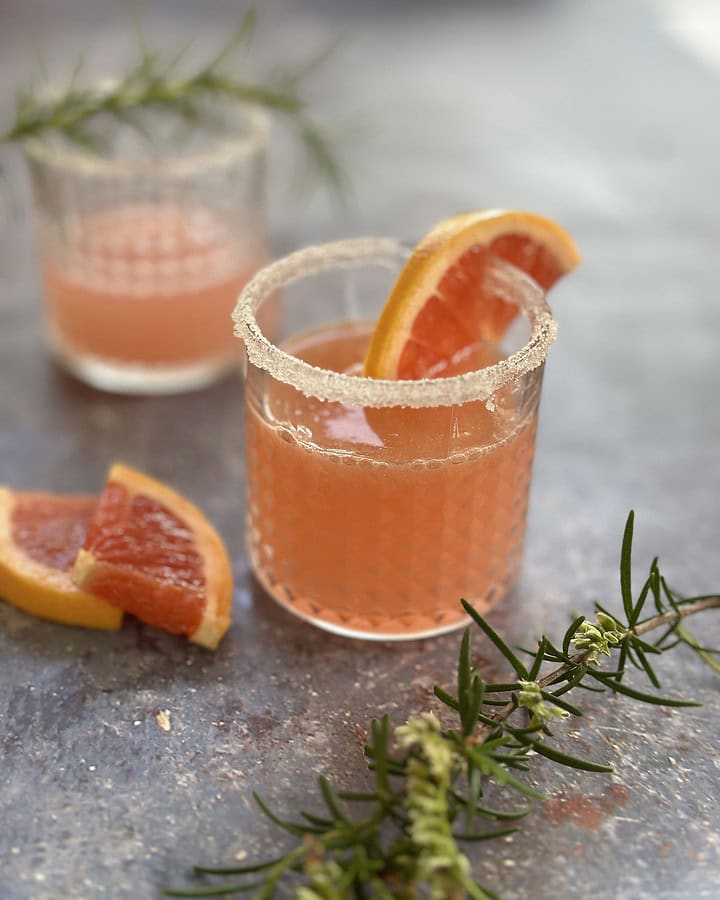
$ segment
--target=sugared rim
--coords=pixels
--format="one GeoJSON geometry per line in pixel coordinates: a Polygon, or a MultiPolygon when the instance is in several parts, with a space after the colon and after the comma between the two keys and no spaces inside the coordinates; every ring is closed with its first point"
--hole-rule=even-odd
{"type": "Polygon", "coordinates": [[[241,293],[233,313],[235,335],[244,341],[249,360],[253,365],[266,371],[274,378],[295,388],[307,396],[322,400],[374,407],[406,406],[416,408],[453,405],[491,398],[499,389],[541,365],[556,337],[557,326],[543,292],[535,282],[515,267],[498,258],[491,271],[494,287],[505,293],[526,312],[532,333],[523,347],[495,365],[473,372],[441,379],[399,380],[381,380],[339,373],[313,366],[293,356],[271,342],[263,333],[256,319],[256,312],[264,299],[281,286],[327,270],[371,264],[395,267],[401,265],[407,255],[407,247],[393,239],[361,238],[308,247],[271,264],[259,272],[241,293]]]}
{"type": "Polygon", "coordinates": [[[156,157],[132,158],[112,158],[95,155],[81,147],[65,146],[53,146],[38,138],[32,138],[25,141],[22,147],[30,158],[44,165],[82,175],[121,178],[133,178],[144,175],[184,176],[194,173],[201,168],[226,166],[243,157],[251,157],[266,145],[269,126],[269,117],[266,111],[260,107],[248,105],[239,105],[233,108],[239,110],[248,122],[247,134],[222,136],[212,148],[181,156],[160,155],[156,157]]]}

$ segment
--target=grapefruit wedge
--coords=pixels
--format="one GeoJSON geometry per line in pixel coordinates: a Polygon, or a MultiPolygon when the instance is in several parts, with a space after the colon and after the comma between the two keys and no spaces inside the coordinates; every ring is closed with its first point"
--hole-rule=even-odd
{"type": "Polygon", "coordinates": [[[69,574],[76,556],[84,541],[98,498],[81,496],[59,496],[42,493],[18,492],[0,487],[0,597],[23,610],[38,617],[64,624],[115,631],[122,624],[122,611],[78,588],[69,574]]]}
{"type": "Polygon", "coordinates": [[[518,312],[518,307],[483,291],[483,274],[492,257],[500,257],[527,273],[545,290],[580,263],[580,255],[570,236],[553,221],[532,213],[500,210],[464,213],[442,221],[416,246],[401,272],[376,325],[365,359],[363,373],[367,377],[385,379],[416,379],[454,374],[453,361],[474,347],[499,341],[518,312]]]}
{"type": "Polygon", "coordinates": [[[86,537],[75,562],[72,574],[77,585],[115,607],[130,613],[146,623],[176,634],[186,635],[191,641],[212,649],[216,646],[231,622],[232,574],[225,546],[202,512],[170,487],[123,465],[116,464],[111,469],[91,520],[86,537]]]}

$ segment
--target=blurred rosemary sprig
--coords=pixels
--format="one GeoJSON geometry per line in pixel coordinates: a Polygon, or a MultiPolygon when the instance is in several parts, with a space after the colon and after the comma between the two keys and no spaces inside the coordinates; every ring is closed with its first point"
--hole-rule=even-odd
{"type": "Polygon", "coordinates": [[[631,591],[631,560],[634,515],[631,511],[624,531],[620,567],[623,614],[615,615],[596,603],[593,621],[579,615],[567,630],[559,646],[542,635],[535,650],[513,650],[470,604],[462,600],[466,612],[507,661],[513,673],[507,683],[486,683],[472,663],[471,628],[465,630],[460,647],[455,695],[436,686],[435,696],[459,717],[455,727],[445,728],[432,712],[415,716],[393,731],[388,716],[372,722],[366,756],[374,777],[373,789],[363,792],[335,792],[326,776],[319,779],[319,794],[326,811],[319,815],[301,809],[294,822],[278,817],[257,794],[254,798],[264,814],[298,840],[295,847],[282,856],[253,865],[216,868],[197,866],[195,872],[212,876],[235,876],[236,880],[196,888],[166,890],[168,896],[197,897],[249,892],[258,900],[270,900],[279,886],[292,887],[297,900],[393,900],[418,900],[421,896],[437,900],[493,900],[497,895],[474,879],[462,842],[492,840],[519,830],[515,823],[529,813],[529,807],[493,809],[483,800],[489,785],[504,788],[509,796],[543,800],[542,795],[518,775],[528,770],[532,753],[563,766],[591,772],[610,773],[612,766],[573,756],[556,747],[548,725],[552,720],[581,716],[583,711],[563,696],[575,689],[621,694],[638,701],[673,707],[698,706],[694,701],[642,691],[624,682],[630,666],[640,671],[657,690],[661,683],[650,660],[683,643],[718,671],[717,650],[703,646],[688,632],[683,620],[705,610],[720,608],[720,594],[684,598],[669,588],[654,559],[637,598],[631,591]],[[600,656],[617,657],[612,671],[599,669],[600,656]],[[652,616],[642,617],[650,600],[656,609],[652,616]],[[661,632],[654,642],[645,638],[652,632],[661,632]],[[364,812],[352,815],[349,809],[360,807],[364,812]]]}
{"type": "Polygon", "coordinates": [[[208,115],[208,103],[227,102],[259,106],[286,119],[295,130],[313,169],[338,191],[344,187],[344,174],[325,129],[313,119],[301,92],[305,78],[325,60],[329,50],[293,69],[276,69],[263,80],[244,80],[230,73],[226,67],[232,57],[251,43],[256,27],[256,11],[250,8],[229,40],[213,57],[193,72],[183,72],[183,65],[190,49],[190,43],[173,52],[151,51],[140,34],[138,62],[122,78],[83,86],[79,83],[83,65],[81,57],[64,88],[55,92],[33,89],[19,92],[16,100],[15,119],[0,136],[0,144],[40,137],[49,132],[59,132],[71,141],[91,151],[101,153],[105,148],[102,135],[89,128],[91,121],[102,114],[146,134],[148,129],[139,114],[154,109],[174,114],[189,125],[218,127],[218,116],[208,115]]]}

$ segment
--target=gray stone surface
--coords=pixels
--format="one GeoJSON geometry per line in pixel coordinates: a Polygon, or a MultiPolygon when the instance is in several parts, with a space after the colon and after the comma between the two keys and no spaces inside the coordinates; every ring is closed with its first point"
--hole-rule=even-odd
{"type": "MultiPolygon", "coordinates": [[[[340,29],[346,41],[313,87],[318,109],[333,119],[367,126],[345,148],[356,191],[348,206],[290,195],[280,170],[291,152],[282,133],[277,136],[271,222],[276,253],[326,237],[364,233],[416,235],[453,210],[493,205],[528,207],[556,216],[574,232],[587,261],[553,297],[561,333],[547,370],[524,570],[519,585],[491,620],[518,641],[530,641],[540,628],[557,629],[595,597],[616,606],[619,541],[627,509],[637,509],[637,576],[658,552],[672,583],[692,593],[719,588],[720,374],[717,260],[720,127],[716,114],[720,75],[664,27],[671,9],[708,15],[700,30],[712,47],[711,4],[590,2],[447,3],[269,2],[261,4],[265,25],[258,45],[271,59],[300,58],[340,29]]],[[[27,190],[19,160],[3,153],[0,294],[0,483],[58,490],[95,490],[110,460],[121,458],[173,483],[206,509],[231,547],[237,584],[234,626],[214,656],[129,621],[118,635],[99,635],[38,622],[0,603],[0,896],[5,900],[154,898],[162,885],[185,883],[190,864],[276,850],[280,838],[254,814],[249,793],[256,788],[283,810],[305,801],[320,770],[345,787],[363,780],[362,737],[371,716],[388,711],[395,720],[431,704],[431,684],[451,680],[458,636],[397,646],[363,644],[323,634],[283,613],[254,586],[244,554],[242,383],[235,379],[188,397],[148,400],[111,398],[77,385],[48,362],[40,338],[40,295],[27,215],[27,190]],[[159,729],[155,716],[169,710],[170,731],[159,729]]],[[[661,666],[668,682],[706,703],[702,710],[661,710],[587,695],[588,714],[567,737],[568,746],[615,764],[616,775],[566,775],[537,760],[531,780],[549,793],[518,836],[471,851],[477,874],[506,898],[720,898],[719,680],[693,658],[680,652],[661,666]]],[[[63,67],[84,46],[90,71],[106,70],[128,55],[128,8],[102,0],[21,3],[0,0],[0,67],[4,108],[32,66],[32,41],[43,34],[51,67],[63,67]]],[[[146,26],[152,40],[175,43],[187,33],[209,46],[237,15],[234,3],[149,2],[146,26]]],[[[718,623],[710,614],[699,625],[709,640],[720,638],[718,623]]]]}

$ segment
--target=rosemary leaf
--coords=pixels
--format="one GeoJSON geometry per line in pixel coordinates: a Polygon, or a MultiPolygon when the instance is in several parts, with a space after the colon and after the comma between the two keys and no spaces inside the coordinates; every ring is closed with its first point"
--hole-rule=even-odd
{"type": "Polygon", "coordinates": [[[614,770],[612,766],[597,763],[567,754],[560,751],[543,742],[527,739],[527,743],[536,753],[562,765],[591,772],[612,773],[614,770]]]}
{"type": "Polygon", "coordinates": [[[321,827],[286,821],[280,818],[272,812],[259,795],[253,791],[253,798],[265,815],[275,824],[292,835],[297,836],[301,836],[310,833],[321,833],[321,827]]]}
{"type": "Polygon", "coordinates": [[[226,875],[232,875],[251,874],[271,868],[283,859],[277,858],[272,860],[266,861],[260,863],[243,866],[221,867],[210,867],[198,865],[193,867],[193,871],[199,874],[226,875]]]}
{"type": "Polygon", "coordinates": [[[445,691],[438,686],[434,686],[433,690],[436,697],[443,703],[456,711],[460,711],[460,705],[458,701],[445,691]]]}
{"type": "Polygon", "coordinates": [[[618,680],[606,677],[601,673],[594,670],[589,670],[588,674],[607,686],[613,691],[647,703],[672,707],[695,707],[703,705],[695,701],[671,698],[667,698],[641,692],[619,682],[618,680]]]}
{"type": "MultiPolygon", "coordinates": [[[[642,647],[634,643],[634,650],[637,657],[648,678],[656,689],[660,689],[660,682],[648,660],[642,647]]],[[[653,648],[653,652],[657,652],[655,648],[653,648]]]]}
{"type": "Polygon", "coordinates": [[[695,651],[705,663],[720,674],[720,662],[712,657],[718,654],[720,650],[702,646],[697,641],[694,637],[682,624],[678,623],[675,630],[680,640],[695,651]]]}
{"type": "Polygon", "coordinates": [[[577,707],[567,702],[560,699],[556,693],[542,690],[541,695],[544,699],[551,702],[572,715],[578,717],[583,717],[583,711],[577,707]]]}
{"type": "Polygon", "coordinates": [[[581,624],[585,621],[586,617],[583,615],[579,615],[571,624],[564,635],[563,642],[563,655],[568,656],[570,649],[570,645],[572,640],[581,624]]]}
{"type": "Polygon", "coordinates": [[[335,821],[346,823],[349,821],[346,815],[339,805],[337,798],[328,780],[325,776],[320,776],[319,783],[322,795],[329,810],[335,821]]]}
{"type": "Polygon", "coordinates": [[[477,814],[500,821],[509,821],[524,818],[530,811],[530,807],[525,807],[515,810],[508,811],[493,809],[481,806],[477,806],[477,814]]]}
{"type": "Polygon", "coordinates": [[[310,824],[319,826],[323,828],[327,828],[334,824],[334,820],[329,819],[315,815],[304,810],[300,810],[300,815],[310,824]]]}
{"type": "Polygon", "coordinates": [[[502,638],[497,634],[483,617],[466,600],[461,600],[462,605],[467,613],[468,613],[511,665],[518,675],[524,680],[530,680],[528,671],[524,665],[502,638]]]}
{"type": "Polygon", "coordinates": [[[539,673],[545,658],[547,647],[547,639],[543,636],[538,643],[538,649],[534,660],[529,672],[529,680],[534,681],[539,673]]]}
{"type": "Polygon", "coordinates": [[[634,606],[632,597],[631,576],[632,545],[634,521],[634,512],[632,509],[628,516],[623,536],[620,561],[620,581],[623,606],[629,627],[633,626],[632,619],[634,610],[634,606]]]}
{"type": "Polygon", "coordinates": [[[256,881],[239,884],[227,884],[196,888],[188,889],[163,889],[163,895],[173,897],[199,897],[224,896],[234,893],[247,892],[263,886],[266,882],[256,881]]]}
{"type": "Polygon", "coordinates": [[[515,833],[520,830],[518,827],[507,827],[509,828],[498,829],[494,831],[486,832],[474,832],[456,833],[453,835],[456,841],[477,842],[490,840],[503,837],[515,833]]]}

